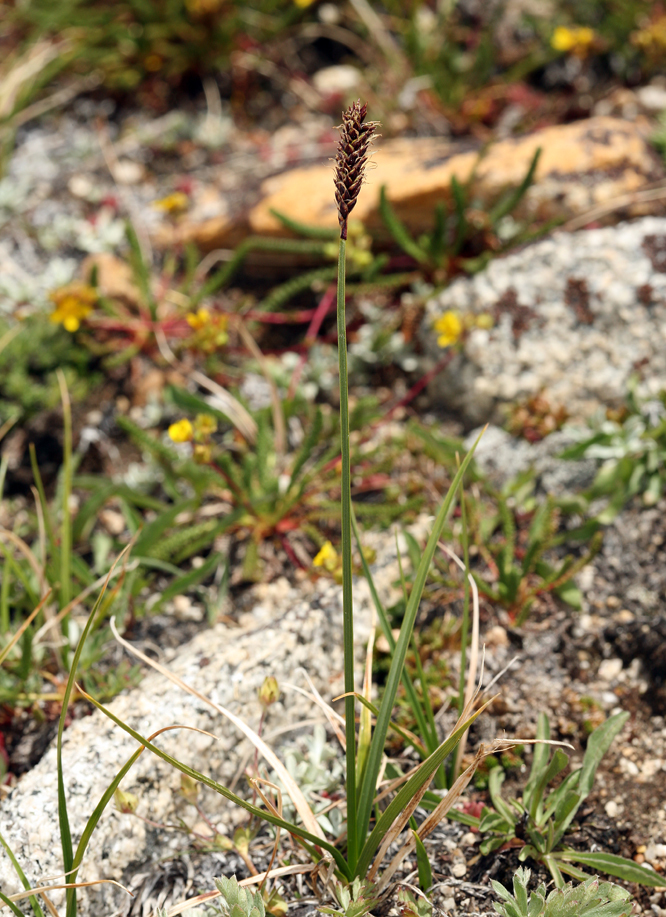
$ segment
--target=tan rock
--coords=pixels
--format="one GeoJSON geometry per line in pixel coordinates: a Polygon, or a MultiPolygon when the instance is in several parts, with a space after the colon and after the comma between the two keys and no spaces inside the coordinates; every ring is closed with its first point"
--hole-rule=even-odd
{"type": "Polygon", "coordinates": [[[101,295],[105,297],[121,299],[133,306],[142,300],[134,281],[132,270],[128,264],[110,253],[100,253],[91,255],[85,259],[81,267],[81,273],[86,280],[90,280],[92,272],[96,269],[97,279],[97,286],[101,295]]]}
{"type": "MultiPolygon", "coordinates": [[[[634,124],[608,117],[598,117],[568,125],[549,127],[524,137],[506,139],[491,146],[484,157],[438,138],[402,139],[378,143],[374,158],[377,167],[368,172],[367,183],[352,215],[372,230],[381,232],[381,219],[377,210],[381,185],[386,185],[388,197],[402,220],[417,234],[431,227],[434,207],[438,201],[449,202],[452,176],[465,184],[475,169],[474,194],[485,207],[493,204],[504,192],[520,184],[538,147],[543,148],[533,184],[521,203],[521,214],[541,220],[573,217],[663,177],[663,168],[641,129],[634,124]]],[[[265,235],[284,235],[284,228],[271,213],[272,208],[305,223],[332,227],[338,224],[333,195],[333,164],[328,164],[293,170],[263,182],[264,197],[249,213],[250,232],[265,235]]]]}

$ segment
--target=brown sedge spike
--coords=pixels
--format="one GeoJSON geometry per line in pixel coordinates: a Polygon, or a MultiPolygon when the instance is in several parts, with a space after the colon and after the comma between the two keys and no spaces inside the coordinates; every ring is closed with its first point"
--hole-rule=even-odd
{"type": "Polygon", "coordinates": [[[341,132],[335,162],[335,194],[342,239],[347,240],[347,220],[356,203],[362,185],[369,154],[369,146],[374,137],[378,122],[365,121],[368,104],[358,101],[352,103],[342,117],[341,132]]]}

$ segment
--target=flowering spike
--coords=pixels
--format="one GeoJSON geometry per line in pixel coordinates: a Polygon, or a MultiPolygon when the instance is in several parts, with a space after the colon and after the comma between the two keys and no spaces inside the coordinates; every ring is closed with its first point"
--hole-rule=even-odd
{"type": "Polygon", "coordinates": [[[348,110],[343,113],[340,137],[335,163],[335,194],[342,239],[347,239],[347,218],[355,205],[361,188],[368,159],[369,146],[375,134],[378,122],[365,122],[368,104],[358,101],[351,104],[348,110]]]}

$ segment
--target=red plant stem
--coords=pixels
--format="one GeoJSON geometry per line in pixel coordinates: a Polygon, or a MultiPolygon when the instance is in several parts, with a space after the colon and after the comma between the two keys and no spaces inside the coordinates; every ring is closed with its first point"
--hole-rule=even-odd
{"type": "Polygon", "coordinates": [[[280,540],[282,547],[292,563],[297,567],[301,569],[307,569],[297,556],[289,542],[286,535],[281,535],[280,540]]]}
{"type": "Polygon", "coordinates": [[[373,428],[380,426],[388,420],[395,411],[411,402],[448,364],[452,359],[454,351],[450,349],[439,362],[416,383],[411,388],[403,398],[390,407],[383,417],[373,425],[373,428]]]}
{"type": "MultiPolygon", "coordinates": [[[[446,367],[452,358],[454,351],[450,349],[440,361],[413,386],[403,398],[389,408],[383,417],[373,423],[370,427],[369,432],[371,432],[386,422],[397,409],[406,405],[414,399],[429,383],[434,377],[446,367]]],[[[322,473],[329,471],[337,465],[341,459],[339,455],[327,463],[322,470],[322,473]]]]}
{"type": "Polygon", "coordinates": [[[314,344],[324,319],[328,312],[334,308],[336,296],[336,284],[333,283],[329,286],[314,312],[302,345],[306,348],[293,372],[288,389],[287,399],[289,400],[293,398],[307,360],[309,348],[314,344]]]}

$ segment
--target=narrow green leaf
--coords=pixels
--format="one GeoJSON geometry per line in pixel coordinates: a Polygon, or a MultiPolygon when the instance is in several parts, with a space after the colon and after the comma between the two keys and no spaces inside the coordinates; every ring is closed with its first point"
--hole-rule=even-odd
{"type": "MultiPolygon", "coordinates": [[[[29,890],[31,886],[14,853],[6,840],[0,832],[0,843],[5,850],[25,890],[29,890]]],[[[36,917],[44,917],[43,912],[36,896],[31,896],[29,899],[31,906],[36,917]]],[[[8,899],[3,898],[6,904],[8,899]]],[[[9,905],[14,909],[13,903],[9,905]]],[[[23,917],[22,913],[19,911],[17,912],[23,917]]]]}
{"type": "Polygon", "coordinates": [[[465,473],[471,462],[482,431],[462,463],[440,507],[419,566],[415,574],[414,582],[391,664],[374,732],[358,804],[358,829],[360,839],[367,834],[378,775],[380,770],[388,726],[401,678],[414,624],[428,573],[442,530],[453,507],[454,499],[465,473]]]}
{"type": "MultiPolygon", "coordinates": [[[[364,553],[362,543],[355,512],[352,506],[352,525],[364,573],[378,617],[379,622],[392,654],[395,650],[396,642],[385,610],[377,592],[371,572],[364,553]]],[[[423,738],[427,733],[427,724],[414,685],[407,671],[403,668],[402,677],[402,682],[406,692],[409,705],[415,717],[419,734],[423,738]]]]}
{"type": "Polygon", "coordinates": [[[623,711],[607,719],[589,737],[581,771],[579,790],[582,800],[588,795],[592,788],[597,768],[615,738],[624,726],[630,715],[628,711],[623,711]]]}
{"type": "Polygon", "coordinates": [[[215,552],[209,556],[200,567],[194,568],[186,573],[178,577],[170,583],[162,593],[159,600],[153,607],[153,612],[163,605],[164,603],[185,592],[202,581],[216,569],[222,558],[221,553],[215,552]]]}
{"type": "Polygon", "coordinates": [[[662,887],[664,883],[664,876],[631,860],[608,853],[595,853],[580,851],[567,850],[550,855],[557,861],[579,863],[622,880],[652,887],[662,887]]]}
{"type": "Polygon", "coordinates": [[[533,793],[530,808],[530,816],[535,823],[540,823],[543,810],[543,796],[545,789],[555,777],[565,769],[569,762],[569,758],[560,748],[556,748],[548,767],[544,769],[538,783],[537,783],[533,793]]]}
{"type": "Polygon", "coordinates": [[[291,834],[327,851],[332,856],[340,870],[346,878],[351,879],[350,871],[342,855],[338,849],[318,836],[311,834],[306,830],[248,802],[212,779],[179,761],[152,743],[115,715],[109,709],[88,695],[88,700],[106,716],[148,750],[168,763],[178,770],[209,787],[220,795],[244,809],[260,819],[283,829],[291,834]]]}
{"type": "Polygon", "coordinates": [[[1,890],[0,892],[0,899],[5,905],[9,907],[16,916],[17,917],[24,917],[23,912],[19,909],[17,905],[10,900],[1,890]]]}
{"type": "Polygon", "coordinates": [[[405,783],[396,794],[379,818],[362,848],[355,870],[356,876],[364,876],[367,872],[373,857],[386,834],[396,819],[414,796],[432,777],[446,757],[456,748],[462,736],[485,708],[485,706],[477,710],[466,720],[440,745],[438,749],[421,764],[418,769],[405,783]]]}
{"type": "Polygon", "coordinates": [[[380,190],[380,199],[379,210],[385,225],[391,234],[394,240],[403,250],[407,254],[419,263],[425,263],[428,259],[427,253],[413,239],[390,203],[386,194],[386,187],[384,184],[380,190]]]}
{"type": "Polygon", "coordinates": [[[490,211],[489,216],[491,224],[494,228],[498,221],[512,212],[516,207],[532,183],[542,150],[539,146],[535,152],[527,172],[519,186],[514,191],[509,194],[507,198],[500,202],[490,211]]]}
{"type": "Polygon", "coordinates": [[[415,842],[419,885],[424,892],[431,888],[433,883],[433,879],[432,872],[427,852],[423,843],[416,831],[412,831],[413,837],[415,842]]]}
{"type": "Polygon", "coordinates": [[[540,713],[538,718],[536,738],[541,741],[533,746],[533,758],[530,773],[523,794],[523,803],[527,810],[531,810],[533,793],[544,771],[547,766],[550,753],[550,748],[544,741],[550,739],[550,732],[549,719],[545,713],[540,713]]]}
{"type": "Polygon", "coordinates": [[[517,820],[516,814],[503,798],[501,794],[501,787],[506,778],[506,774],[502,767],[498,766],[491,768],[488,779],[488,788],[490,797],[493,805],[496,810],[507,823],[514,827],[517,820]]]}

